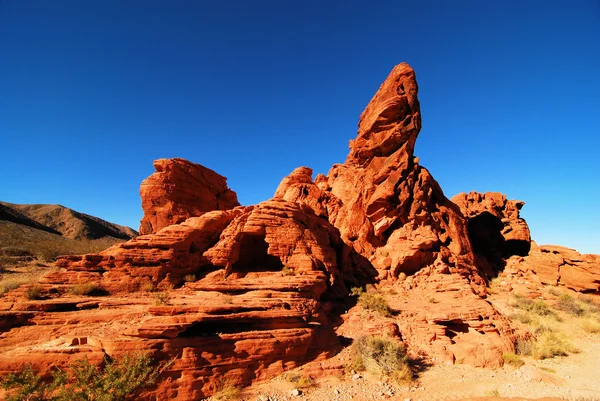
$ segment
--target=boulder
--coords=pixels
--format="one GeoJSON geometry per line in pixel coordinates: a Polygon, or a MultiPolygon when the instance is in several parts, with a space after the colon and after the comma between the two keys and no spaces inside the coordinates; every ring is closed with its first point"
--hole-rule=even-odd
{"type": "Polygon", "coordinates": [[[236,193],[228,188],[226,178],[205,167],[180,158],[160,159],[154,161],[155,172],[143,181],[140,188],[140,193],[144,215],[140,223],[139,231],[141,235],[154,233],[167,226],[180,223],[191,217],[199,217],[204,213],[216,210],[227,210],[239,206],[236,193]]]}

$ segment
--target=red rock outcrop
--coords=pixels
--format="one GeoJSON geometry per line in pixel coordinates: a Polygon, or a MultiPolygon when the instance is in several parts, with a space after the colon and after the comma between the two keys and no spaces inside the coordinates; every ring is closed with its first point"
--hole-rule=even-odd
{"type": "Polygon", "coordinates": [[[519,273],[528,277],[528,283],[538,288],[542,285],[563,286],[572,290],[584,293],[600,293],[600,255],[586,254],[581,254],[573,249],[552,245],[545,245],[537,246],[534,241],[528,255],[524,257],[514,256],[507,260],[506,273],[519,273]]]}
{"type": "MultiPolygon", "coordinates": [[[[498,226],[502,241],[499,251],[502,257],[508,257],[512,255],[527,256],[531,246],[531,238],[529,228],[525,220],[520,217],[520,211],[526,202],[515,200],[508,200],[504,194],[495,192],[479,193],[474,191],[467,194],[461,193],[454,196],[451,201],[459,206],[462,213],[468,220],[471,241],[475,242],[483,238],[488,238],[495,234],[487,232],[485,221],[488,221],[488,230],[498,226]],[[478,233],[478,229],[483,230],[478,233]]],[[[491,244],[487,243],[480,246],[490,248],[491,244]]]]}
{"type": "Polygon", "coordinates": [[[340,347],[330,315],[331,300],[344,298],[348,293],[345,283],[355,280],[361,270],[361,258],[342,242],[336,229],[303,206],[274,199],[252,207],[210,212],[164,228],[155,234],[141,236],[95,255],[63,257],[56,263],[61,269],[44,277],[44,300],[21,301],[19,291],[11,293],[1,306],[0,326],[10,331],[10,336],[0,339],[0,373],[15,370],[27,362],[44,371],[52,364],[62,366],[85,355],[111,355],[138,350],[150,350],[157,359],[176,359],[161,384],[150,393],[160,399],[193,400],[213,393],[221,379],[244,384],[269,377],[311,360],[330,356],[340,347]],[[73,296],[68,293],[73,286],[94,282],[98,288],[110,291],[111,298],[73,296]],[[169,294],[168,305],[152,306],[152,294],[140,292],[152,290],[152,284],[169,294]],[[31,316],[23,316],[23,311],[30,311],[31,316]],[[31,341],[34,330],[38,340],[31,341]]]}
{"type": "Polygon", "coordinates": [[[207,212],[215,210],[227,210],[239,206],[236,193],[229,189],[226,182],[226,178],[205,167],[180,158],[155,160],[154,165],[156,171],[142,182],[140,190],[144,215],[140,223],[139,231],[141,235],[154,233],[168,225],[180,223],[191,217],[197,217],[207,212]]]}
{"type": "MultiPolygon", "coordinates": [[[[435,360],[452,361],[458,360],[479,366],[496,366],[502,364],[501,354],[514,349],[514,335],[509,323],[482,298],[486,293],[483,275],[488,273],[488,264],[480,265],[474,253],[468,233],[467,222],[458,206],[446,198],[438,184],[413,154],[415,143],[421,127],[421,117],[417,93],[418,89],[414,71],[405,63],[394,68],[360,117],[357,139],[350,142],[350,152],[344,164],[334,165],[327,177],[318,175],[313,183],[310,169],[301,166],[283,180],[274,197],[308,206],[316,214],[328,219],[339,230],[343,240],[377,269],[380,280],[392,281],[410,276],[398,285],[402,292],[397,320],[402,322],[401,334],[410,347],[420,350],[435,360]],[[440,299],[432,309],[427,303],[427,299],[440,299]]],[[[396,297],[387,296],[393,304],[396,297]]]]}

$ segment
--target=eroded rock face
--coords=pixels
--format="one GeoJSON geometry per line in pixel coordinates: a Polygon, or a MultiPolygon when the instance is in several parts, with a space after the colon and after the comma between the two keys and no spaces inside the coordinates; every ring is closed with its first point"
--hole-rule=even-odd
{"type": "Polygon", "coordinates": [[[191,217],[197,217],[207,212],[215,210],[227,210],[239,206],[236,193],[227,188],[226,178],[207,168],[180,158],[172,159],[159,159],[154,162],[155,172],[142,182],[140,190],[144,215],[140,223],[139,231],[141,235],[154,233],[169,225],[180,223],[191,217]]]}
{"type": "Polygon", "coordinates": [[[507,260],[507,272],[524,274],[529,278],[528,283],[538,284],[557,286],[563,286],[572,290],[584,293],[600,293],[600,255],[586,254],[581,254],[573,249],[554,245],[538,245],[534,243],[527,257],[513,257],[507,260]]]}
{"type": "MultiPolygon", "coordinates": [[[[507,320],[482,298],[486,292],[483,274],[487,274],[490,266],[479,264],[468,235],[467,222],[458,206],[446,198],[438,184],[413,154],[414,146],[421,127],[421,120],[415,73],[407,64],[400,64],[394,68],[360,117],[357,139],[350,142],[350,152],[344,164],[334,165],[327,177],[318,175],[313,183],[310,168],[300,167],[282,181],[275,196],[310,208],[316,214],[328,219],[339,231],[344,242],[369,261],[377,269],[381,287],[389,285],[400,278],[402,282],[395,286],[401,289],[398,320],[402,322],[401,335],[413,350],[418,350],[436,361],[453,362],[457,360],[479,366],[497,366],[502,364],[501,353],[514,350],[514,333],[507,320]],[[427,299],[437,300],[434,305],[428,304],[427,299]]],[[[392,304],[396,297],[388,296],[392,304]]]]}
{"type": "Polygon", "coordinates": [[[492,250],[498,253],[500,258],[507,258],[513,255],[526,256],[531,248],[531,237],[527,223],[520,216],[520,211],[526,202],[515,200],[508,200],[504,194],[494,192],[480,193],[473,191],[468,194],[462,193],[455,195],[451,200],[460,207],[462,213],[468,220],[469,235],[474,245],[476,253],[480,249],[484,252],[492,250]]]}
{"type": "Polygon", "coordinates": [[[111,355],[138,350],[149,351],[159,360],[176,358],[159,387],[150,393],[160,399],[195,400],[213,393],[222,379],[245,385],[267,378],[309,361],[330,356],[340,348],[330,313],[332,299],[341,299],[349,293],[346,285],[360,275],[362,259],[344,244],[335,228],[303,206],[282,200],[271,200],[251,207],[209,212],[110,248],[98,254],[63,258],[56,263],[60,270],[42,279],[47,300],[21,301],[18,292],[12,293],[1,306],[0,327],[12,328],[10,339],[0,339],[0,373],[16,369],[29,362],[43,371],[48,369],[49,354],[55,365],[62,366],[85,355],[111,355]],[[71,288],[91,282],[111,293],[111,298],[75,296],[68,293],[71,288]],[[153,306],[152,286],[157,285],[160,294],[168,293],[166,304],[153,306]],[[35,311],[34,316],[25,316],[19,311],[35,311]],[[46,357],[38,359],[37,352],[43,352],[46,357]],[[31,337],[35,326],[37,334],[31,337]],[[183,285],[177,290],[168,289],[183,285]]]}

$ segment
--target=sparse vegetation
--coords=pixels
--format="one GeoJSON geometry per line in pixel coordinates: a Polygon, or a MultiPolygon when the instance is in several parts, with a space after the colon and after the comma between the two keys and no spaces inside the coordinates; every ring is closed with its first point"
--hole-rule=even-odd
{"type": "Polygon", "coordinates": [[[404,382],[412,380],[413,376],[413,372],[410,360],[403,345],[391,339],[375,336],[368,336],[357,339],[351,346],[352,357],[351,368],[357,371],[366,371],[374,375],[390,377],[399,382],[404,382]]]}
{"type": "Polygon", "coordinates": [[[153,292],[157,291],[157,288],[155,284],[151,281],[146,281],[141,284],[140,289],[145,292],[153,292]]]}
{"type": "Polygon", "coordinates": [[[296,273],[294,269],[289,267],[290,266],[285,265],[282,270],[282,274],[285,276],[292,276],[296,275],[296,273]]]}
{"type": "Polygon", "coordinates": [[[184,277],[184,280],[187,284],[189,282],[193,282],[197,281],[197,278],[195,274],[189,274],[184,277]]]}
{"type": "Polygon", "coordinates": [[[102,287],[98,283],[88,282],[86,283],[79,283],[72,286],[69,291],[72,295],[81,296],[87,296],[97,294],[103,291],[102,287]]]}
{"type": "Polygon", "coordinates": [[[297,388],[302,389],[307,389],[315,386],[315,382],[312,378],[308,376],[295,373],[289,373],[284,376],[287,381],[294,384],[297,388]]]}
{"type": "Polygon", "coordinates": [[[548,316],[557,317],[556,313],[545,303],[541,300],[534,301],[530,299],[523,297],[519,295],[514,295],[511,305],[512,306],[535,315],[540,316],[548,316]]]}
{"type": "Polygon", "coordinates": [[[515,367],[516,368],[518,368],[524,365],[524,361],[517,355],[515,353],[509,352],[511,353],[503,353],[502,357],[505,363],[515,367]]]}
{"type": "Polygon", "coordinates": [[[230,380],[223,380],[218,383],[215,394],[211,397],[216,401],[230,401],[239,400],[239,395],[241,391],[241,387],[230,380]]]}
{"type": "Polygon", "coordinates": [[[351,289],[351,296],[358,296],[357,304],[361,306],[366,310],[372,311],[380,314],[384,316],[391,316],[392,311],[387,302],[384,296],[376,292],[364,292],[361,288],[355,287],[351,289]]]}
{"type": "Polygon", "coordinates": [[[566,356],[570,353],[576,353],[580,351],[572,345],[567,336],[562,333],[546,332],[533,339],[522,341],[517,344],[517,349],[519,354],[533,357],[535,359],[545,359],[560,356],[566,356]]]}
{"type": "Polygon", "coordinates": [[[162,292],[158,292],[154,294],[154,305],[156,306],[165,305],[169,305],[170,295],[168,291],[164,291],[162,292]]]}
{"type": "MultiPolygon", "coordinates": [[[[116,238],[109,237],[93,240],[76,240],[7,221],[2,221],[0,224],[0,238],[2,238],[2,250],[9,250],[8,256],[15,255],[31,255],[41,261],[54,261],[58,255],[94,253],[101,251],[115,244],[124,241],[116,238]]],[[[7,252],[0,252],[6,256],[7,252]]]]}
{"type": "Polygon", "coordinates": [[[87,401],[91,400],[104,401],[122,401],[136,399],[132,396],[141,389],[154,383],[161,372],[171,364],[155,365],[150,357],[145,354],[139,353],[125,355],[113,360],[106,358],[102,367],[93,366],[86,358],[75,362],[66,371],[54,370],[50,381],[45,381],[29,367],[18,373],[12,373],[0,379],[0,384],[6,391],[6,401],[30,400],[43,401],[87,401]]]}
{"type": "Polygon", "coordinates": [[[600,321],[596,318],[589,317],[589,318],[582,319],[581,324],[582,328],[588,333],[592,334],[596,334],[600,333],[600,321]]]}
{"type": "Polygon", "coordinates": [[[25,293],[25,297],[29,300],[37,300],[41,298],[42,290],[41,286],[36,285],[32,285],[27,288],[27,289],[25,293]]]}
{"type": "Polygon", "coordinates": [[[562,294],[564,295],[560,295],[556,303],[556,308],[561,311],[563,311],[571,315],[578,316],[582,316],[585,312],[585,310],[579,302],[578,302],[572,297],[567,294],[562,294]]]}
{"type": "Polygon", "coordinates": [[[32,284],[38,281],[41,275],[49,271],[49,268],[45,266],[41,266],[34,264],[32,265],[28,265],[16,267],[0,275],[0,296],[9,291],[16,289],[25,284],[32,284]]]}

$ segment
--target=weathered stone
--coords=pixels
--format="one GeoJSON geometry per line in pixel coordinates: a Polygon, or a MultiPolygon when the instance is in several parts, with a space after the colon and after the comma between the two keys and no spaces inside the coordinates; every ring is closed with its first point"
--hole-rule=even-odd
{"type": "Polygon", "coordinates": [[[141,235],[154,233],[167,226],[180,223],[191,217],[199,217],[204,213],[216,210],[226,210],[239,206],[236,193],[227,188],[226,178],[205,167],[180,158],[172,159],[159,159],[154,162],[155,172],[143,181],[140,190],[144,215],[140,223],[139,231],[141,235]]]}

